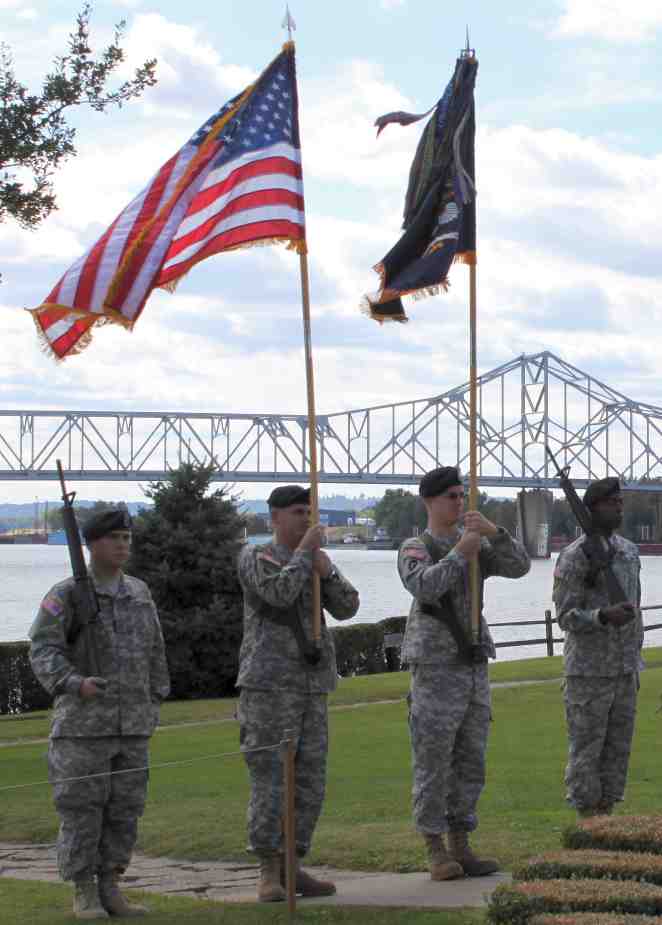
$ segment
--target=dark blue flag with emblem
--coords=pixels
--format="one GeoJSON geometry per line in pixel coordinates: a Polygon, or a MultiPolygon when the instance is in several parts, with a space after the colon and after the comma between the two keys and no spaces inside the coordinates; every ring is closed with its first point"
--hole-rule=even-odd
{"type": "MultiPolygon", "coordinates": [[[[380,277],[380,291],[364,296],[362,309],[380,323],[387,320],[408,321],[400,297],[410,294],[421,297],[447,290],[449,270],[453,261],[476,263],[475,175],[474,152],[475,125],[474,92],[478,63],[473,51],[467,48],[456,62],[455,71],[422,135],[411,167],[404,211],[403,234],[399,241],[374,268],[380,277]]],[[[377,119],[378,135],[385,126],[394,122],[404,125],[417,121],[426,116],[395,111],[377,119]]]]}

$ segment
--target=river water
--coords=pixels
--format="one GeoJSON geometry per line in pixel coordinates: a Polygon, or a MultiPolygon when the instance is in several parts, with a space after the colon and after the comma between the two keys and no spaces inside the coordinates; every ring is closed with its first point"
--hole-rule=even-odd
{"type": "MultiPolygon", "coordinates": [[[[24,639],[42,597],[52,585],[70,573],[67,547],[40,545],[2,545],[0,549],[0,641],[24,639]]],[[[495,623],[543,620],[545,608],[553,610],[551,599],[554,557],[550,560],[534,560],[529,574],[518,581],[492,577],[486,582],[485,614],[496,642],[521,639],[544,638],[544,626],[493,627],[495,623]]],[[[361,598],[360,611],[352,622],[376,622],[387,617],[407,614],[411,598],[402,585],[396,570],[396,552],[388,550],[344,549],[329,550],[333,560],[359,590],[361,598]]],[[[643,604],[662,604],[662,557],[642,557],[642,582],[643,604]]],[[[545,655],[545,645],[498,648],[498,659],[514,659],[545,655]]],[[[662,629],[646,633],[645,646],[662,645],[662,629]]],[[[662,623],[662,610],[644,613],[645,624],[662,623]]],[[[555,651],[561,653],[561,645],[556,645],[555,651]]]]}

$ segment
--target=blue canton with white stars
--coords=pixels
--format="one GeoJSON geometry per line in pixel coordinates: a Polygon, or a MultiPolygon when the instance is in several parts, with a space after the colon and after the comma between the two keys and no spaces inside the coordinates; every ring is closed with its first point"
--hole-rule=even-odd
{"type": "MultiPolygon", "coordinates": [[[[260,78],[254,90],[236,115],[228,122],[220,136],[223,146],[214,162],[214,167],[218,167],[242,155],[281,143],[290,144],[298,148],[298,129],[296,125],[295,96],[293,89],[293,71],[289,54],[285,51],[272,64],[260,78]]],[[[205,123],[192,139],[193,143],[200,144],[216,120],[238,101],[236,97],[205,123]]]]}

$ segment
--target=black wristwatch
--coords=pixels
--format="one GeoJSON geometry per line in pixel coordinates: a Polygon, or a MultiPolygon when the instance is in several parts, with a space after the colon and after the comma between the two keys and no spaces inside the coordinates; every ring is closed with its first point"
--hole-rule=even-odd
{"type": "Polygon", "coordinates": [[[608,622],[608,621],[603,612],[601,608],[598,611],[598,619],[599,621],[602,626],[606,626],[608,622]]]}

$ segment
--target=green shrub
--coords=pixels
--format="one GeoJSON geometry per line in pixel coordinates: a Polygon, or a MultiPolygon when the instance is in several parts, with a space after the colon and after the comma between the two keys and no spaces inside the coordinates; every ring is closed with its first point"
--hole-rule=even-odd
{"type": "Polygon", "coordinates": [[[52,704],[52,699],[42,687],[34,676],[29,660],[29,642],[25,641],[0,643],[0,714],[12,714],[47,709],[52,704]]]}
{"type": "Polygon", "coordinates": [[[338,672],[341,677],[380,673],[402,669],[398,650],[384,650],[384,634],[403,633],[406,621],[406,617],[392,617],[373,624],[357,624],[349,626],[334,626],[331,631],[335,643],[338,672]]]}
{"type": "Polygon", "coordinates": [[[530,919],[529,925],[655,925],[659,925],[660,921],[659,917],[605,913],[577,913],[566,915],[537,915],[530,919]]]}
{"type": "Polygon", "coordinates": [[[584,878],[624,880],[643,880],[647,882],[662,885],[662,856],[654,854],[642,854],[631,852],[620,852],[593,850],[561,850],[546,853],[530,859],[514,869],[513,875],[516,880],[534,880],[584,878]]]}
{"type": "Polygon", "coordinates": [[[600,849],[649,853],[654,854],[662,854],[662,816],[636,816],[599,816],[583,820],[565,829],[562,840],[565,847],[573,849],[600,849]]]}
{"type": "Polygon", "coordinates": [[[600,912],[613,912],[646,915],[662,915],[662,888],[646,883],[592,879],[557,880],[521,881],[499,886],[492,895],[488,908],[488,920],[495,925],[529,925],[533,916],[545,913],[600,912]]]}

